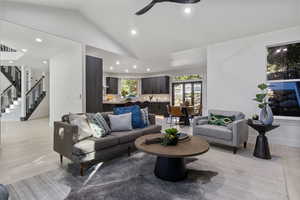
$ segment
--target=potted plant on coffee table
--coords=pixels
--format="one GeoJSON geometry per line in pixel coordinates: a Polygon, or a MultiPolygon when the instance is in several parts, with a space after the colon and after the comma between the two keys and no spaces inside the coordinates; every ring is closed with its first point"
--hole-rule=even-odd
{"type": "Polygon", "coordinates": [[[161,144],[164,146],[174,146],[178,144],[178,133],[179,131],[175,128],[168,128],[170,129],[165,129],[165,133],[161,141],[161,144]]]}

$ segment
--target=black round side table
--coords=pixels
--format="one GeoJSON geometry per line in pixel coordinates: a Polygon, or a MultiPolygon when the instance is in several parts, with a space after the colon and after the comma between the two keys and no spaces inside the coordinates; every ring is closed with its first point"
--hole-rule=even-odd
{"type": "Polygon", "coordinates": [[[259,121],[249,119],[248,121],[248,125],[257,131],[260,134],[257,136],[255,148],[253,155],[256,157],[264,159],[272,159],[269,148],[268,140],[266,136],[266,133],[276,128],[280,127],[280,125],[279,124],[265,125],[263,124],[259,121]]]}

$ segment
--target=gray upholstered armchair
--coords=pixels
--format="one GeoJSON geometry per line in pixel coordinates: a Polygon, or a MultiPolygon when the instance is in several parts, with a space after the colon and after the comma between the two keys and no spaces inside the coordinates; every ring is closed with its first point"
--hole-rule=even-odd
{"type": "Polygon", "coordinates": [[[222,144],[227,145],[233,147],[233,152],[236,153],[237,149],[243,145],[246,148],[248,137],[248,128],[247,121],[244,114],[240,112],[231,111],[217,110],[209,110],[208,113],[209,115],[205,117],[198,117],[194,118],[193,125],[193,136],[200,136],[208,140],[209,142],[222,144]],[[230,126],[222,126],[212,125],[208,124],[209,118],[211,114],[217,115],[228,116],[234,116],[235,120],[230,126]]]}

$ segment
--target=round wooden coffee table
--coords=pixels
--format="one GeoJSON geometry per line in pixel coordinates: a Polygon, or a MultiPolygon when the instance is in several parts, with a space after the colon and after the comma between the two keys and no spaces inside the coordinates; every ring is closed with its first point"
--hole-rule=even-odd
{"type": "Polygon", "coordinates": [[[162,137],[162,134],[153,134],[149,135],[146,135],[136,139],[135,144],[136,148],[144,152],[157,156],[157,158],[154,173],[158,178],[169,181],[179,181],[185,179],[187,175],[187,170],[186,170],[184,158],[187,157],[196,156],[205,153],[209,150],[209,145],[207,141],[198,136],[191,136],[189,140],[180,142],[175,146],[163,146],[160,144],[154,144],[146,145],[144,140],[160,137],[162,137]]]}

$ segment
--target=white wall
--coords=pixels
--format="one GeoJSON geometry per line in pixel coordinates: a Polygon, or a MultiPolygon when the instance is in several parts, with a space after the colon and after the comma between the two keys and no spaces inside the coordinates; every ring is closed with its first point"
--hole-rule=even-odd
{"type": "MultiPolygon", "coordinates": [[[[209,46],[208,48],[207,69],[207,99],[208,109],[217,109],[236,110],[244,112],[249,118],[253,113],[258,113],[257,104],[252,100],[257,92],[258,92],[257,85],[263,82],[266,82],[266,62],[267,53],[266,46],[283,43],[296,41],[300,41],[300,26],[288,29],[282,30],[234,40],[209,46]]],[[[300,122],[298,121],[291,125],[281,121],[281,128],[274,131],[271,138],[271,142],[275,143],[286,144],[294,146],[300,146],[300,133],[299,135],[300,122]]]]}
{"type": "Polygon", "coordinates": [[[128,52],[121,47],[115,41],[105,34],[100,30],[93,24],[81,15],[79,12],[75,11],[57,8],[53,8],[44,6],[40,6],[29,4],[18,3],[12,2],[0,2],[2,11],[0,14],[0,18],[6,21],[17,24],[22,25],[41,31],[76,41],[86,45],[89,45],[119,54],[128,55],[128,52]]]}
{"type": "Polygon", "coordinates": [[[53,122],[61,119],[62,115],[70,113],[78,113],[83,112],[82,98],[83,84],[83,47],[79,44],[74,44],[72,48],[67,49],[62,53],[50,59],[50,65],[49,69],[50,73],[50,125],[53,125],[53,122]]]}

